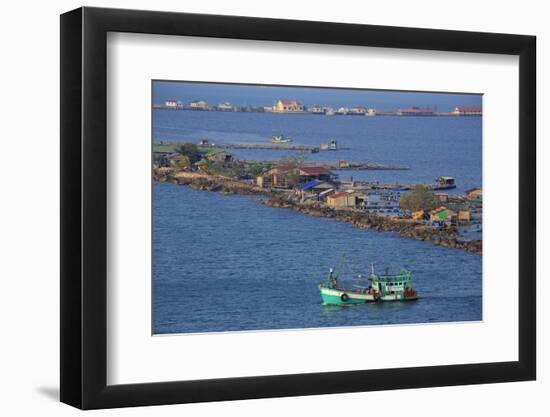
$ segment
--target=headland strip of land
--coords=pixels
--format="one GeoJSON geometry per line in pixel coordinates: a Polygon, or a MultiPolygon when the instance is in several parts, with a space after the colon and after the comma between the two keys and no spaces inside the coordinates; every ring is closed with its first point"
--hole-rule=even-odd
{"type": "MultiPolygon", "coordinates": [[[[331,218],[337,221],[351,223],[354,227],[379,231],[396,233],[402,237],[429,242],[435,245],[462,250],[482,255],[482,239],[461,240],[457,225],[453,220],[453,216],[450,209],[445,208],[445,221],[435,221],[430,218],[443,211],[433,210],[420,216],[390,216],[355,206],[334,204],[344,196],[347,202],[354,192],[331,191],[324,196],[313,197],[315,191],[308,192],[304,185],[284,189],[261,185],[253,181],[243,181],[233,177],[203,172],[194,172],[176,167],[154,165],[153,170],[153,177],[154,181],[171,183],[190,187],[198,190],[231,194],[266,196],[262,203],[274,208],[282,208],[291,209],[310,216],[331,218]],[[337,196],[343,192],[348,195],[337,196]]],[[[457,197],[459,202],[467,197],[457,197]]]]}

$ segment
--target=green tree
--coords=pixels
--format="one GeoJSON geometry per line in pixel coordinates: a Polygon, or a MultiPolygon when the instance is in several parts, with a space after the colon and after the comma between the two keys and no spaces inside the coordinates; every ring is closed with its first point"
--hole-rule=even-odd
{"type": "Polygon", "coordinates": [[[194,164],[202,159],[202,155],[197,146],[197,145],[189,143],[185,143],[175,148],[175,151],[183,156],[188,157],[190,164],[194,164]]]}
{"type": "Polygon", "coordinates": [[[263,164],[256,163],[254,164],[252,164],[247,167],[248,172],[253,176],[256,177],[262,174],[264,169],[262,165],[263,164]]]}
{"type": "Polygon", "coordinates": [[[189,156],[185,155],[182,155],[180,159],[177,163],[177,166],[184,169],[188,169],[192,166],[189,156]]]}
{"type": "Polygon", "coordinates": [[[200,168],[204,173],[212,175],[214,174],[215,167],[212,161],[206,158],[200,161],[200,168]]]}
{"type": "Polygon", "coordinates": [[[401,207],[408,210],[412,212],[420,210],[425,210],[425,211],[434,209],[438,204],[433,192],[427,187],[423,185],[416,185],[408,194],[401,197],[400,202],[401,207]]]}

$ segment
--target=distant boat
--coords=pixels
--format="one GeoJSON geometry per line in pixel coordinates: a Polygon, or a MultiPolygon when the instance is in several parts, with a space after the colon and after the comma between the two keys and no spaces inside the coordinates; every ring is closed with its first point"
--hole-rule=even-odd
{"type": "Polygon", "coordinates": [[[286,137],[282,135],[274,135],[273,137],[272,135],[271,142],[274,143],[288,143],[292,142],[292,139],[290,137],[286,137]]]}
{"type": "Polygon", "coordinates": [[[456,188],[455,180],[453,177],[445,176],[441,176],[436,179],[435,183],[431,188],[434,190],[439,190],[452,189],[456,188]]]}
{"type": "Polygon", "coordinates": [[[328,142],[330,143],[322,144],[320,145],[320,149],[323,150],[338,150],[338,148],[337,141],[333,139],[328,142]]]}
{"type": "Polygon", "coordinates": [[[371,264],[371,273],[368,279],[368,285],[355,285],[354,288],[343,288],[338,281],[340,273],[335,274],[333,268],[330,268],[327,281],[319,285],[320,294],[324,305],[345,305],[362,304],[380,301],[406,301],[418,299],[417,292],[413,287],[412,280],[412,273],[404,268],[399,274],[388,274],[380,275],[375,273],[374,264],[371,264]]]}

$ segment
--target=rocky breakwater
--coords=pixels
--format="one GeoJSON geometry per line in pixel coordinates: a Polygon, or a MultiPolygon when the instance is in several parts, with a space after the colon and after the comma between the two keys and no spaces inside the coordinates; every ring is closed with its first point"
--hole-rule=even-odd
{"type": "Polygon", "coordinates": [[[185,185],[195,189],[205,191],[220,192],[226,194],[257,195],[271,195],[272,193],[267,190],[250,183],[246,183],[230,178],[218,176],[214,176],[202,173],[173,170],[173,168],[155,168],[153,171],[153,180],[160,182],[168,182],[176,184],[185,185]]]}
{"type": "Polygon", "coordinates": [[[464,250],[482,255],[482,240],[461,241],[456,227],[443,227],[439,228],[429,227],[420,222],[414,220],[383,216],[349,208],[337,209],[332,208],[323,203],[312,201],[303,202],[296,198],[286,195],[272,195],[270,199],[265,201],[266,205],[279,208],[289,208],[311,216],[332,218],[338,221],[350,223],[357,227],[381,231],[397,233],[401,236],[422,241],[428,241],[436,245],[464,250]]]}

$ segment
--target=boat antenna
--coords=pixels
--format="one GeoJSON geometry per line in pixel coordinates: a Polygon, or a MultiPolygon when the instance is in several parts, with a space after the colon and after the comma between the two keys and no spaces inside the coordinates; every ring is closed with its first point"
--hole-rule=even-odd
{"type": "Polygon", "coordinates": [[[371,274],[374,275],[375,275],[375,262],[371,262],[371,274]]]}
{"type": "Polygon", "coordinates": [[[343,252],[340,257],[338,269],[337,276],[339,278],[341,276],[344,266],[346,254],[346,252],[343,252]]]}

